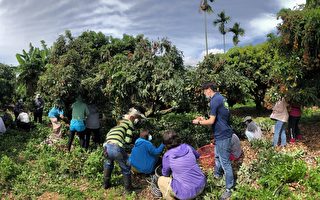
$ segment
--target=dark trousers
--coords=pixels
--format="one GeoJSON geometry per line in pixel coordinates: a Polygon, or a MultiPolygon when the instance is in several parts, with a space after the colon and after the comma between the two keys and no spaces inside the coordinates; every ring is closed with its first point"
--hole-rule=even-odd
{"type": "Polygon", "coordinates": [[[34,122],[37,122],[42,123],[42,117],[43,113],[41,112],[36,112],[32,113],[34,114],[34,122]]]}
{"type": "Polygon", "coordinates": [[[30,123],[26,123],[18,121],[17,122],[18,129],[19,128],[29,132],[30,130],[30,123]]]}
{"type": "Polygon", "coordinates": [[[296,138],[296,136],[300,134],[300,130],[298,126],[298,122],[299,124],[300,117],[297,117],[289,116],[288,126],[290,135],[290,138],[296,138]]]}
{"type": "MultiPolygon", "coordinates": [[[[88,135],[87,131],[83,131],[81,132],[77,132],[77,134],[80,140],[80,145],[83,149],[84,148],[88,149],[89,143],[90,142],[86,142],[90,140],[90,134],[88,135]]],[[[68,150],[70,151],[74,138],[74,137],[76,133],[76,131],[70,131],[70,133],[68,143],[68,150]]]]}
{"type": "Polygon", "coordinates": [[[99,128],[97,129],[93,129],[87,128],[86,130],[88,138],[89,139],[85,142],[87,142],[87,146],[89,146],[90,139],[91,133],[92,135],[92,139],[95,144],[99,144],[102,143],[101,138],[100,130],[99,128]]]}

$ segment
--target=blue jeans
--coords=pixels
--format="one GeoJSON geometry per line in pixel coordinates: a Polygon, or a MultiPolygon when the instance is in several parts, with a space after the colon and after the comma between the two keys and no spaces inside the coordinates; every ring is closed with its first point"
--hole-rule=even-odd
{"type": "Polygon", "coordinates": [[[108,144],[104,147],[104,151],[108,152],[104,163],[104,167],[105,169],[107,168],[111,170],[112,171],[114,167],[114,161],[117,161],[121,169],[122,174],[125,175],[131,175],[131,171],[130,170],[131,168],[128,161],[128,156],[124,149],[120,147],[116,144],[108,144]]]}
{"type": "Polygon", "coordinates": [[[234,180],[233,171],[230,159],[229,159],[231,152],[231,138],[227,138],[227,139],[215,141],[215,168],[214,172],[215,176],[217,176],[221,177],[223,175],[223,171],[225,173],[226,183],[226,187],[227,189],[231,189],[234,185],[234,180]]]}
{"type": "Polygon", "coordinates": [[[285,146],[286,144],[286,137],[285,126],[285,122],[284,122],[277,120],[275,125],[273,141],[273,145],[274,147],[278,146],[279,134],[281,138],[281,146],[285,146]]]}

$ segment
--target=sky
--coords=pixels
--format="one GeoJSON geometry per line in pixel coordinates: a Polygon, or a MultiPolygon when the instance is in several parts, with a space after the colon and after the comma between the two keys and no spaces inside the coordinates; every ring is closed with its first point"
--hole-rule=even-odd
{"type": "MultiPolygon", "coordinates": [[[[73,36],[77,36],[86,30],[100,31],[106,35],[121,38],[123,34],[135,35],[142,34],[150,40],[157,40],[165,37],[174,45],[183,52],[185,65],[196,65],[203,57],[205,50],[204,21],[204,14],[199,11],[200,0],[109,0],[0,0],[0,63],[11,65],[17,65],[18,63],[15,57],[16,53],[21,53],[23,49],[28,50],[30,41],[35,46],[39,47],[43,39],[49,47],[55,42],[59,35],[64,34],[65,30],[70,30],[73,36]]],[[[215,0],[211,5],[214,13],[208,15],[208,42],[209,52],[216,53],[223,53],[223,39],[217,27],[213,26],[213,21],[217,18],[217,14],[223,11],[232,18],[226,27],[232,27],[235,22],[239,22],[241,27],[245,29],[245,36],[240,38],[239,46],[253,45],[264,42],[268,33],[277,32],[276,25],[282,22],[276,16],[278,11],[283,8],[292,8],[300,4],[304,4],[306,0],[215,0]]],[[[225,36],[227,50],[233,46],[231,32],[225,36]]]]}

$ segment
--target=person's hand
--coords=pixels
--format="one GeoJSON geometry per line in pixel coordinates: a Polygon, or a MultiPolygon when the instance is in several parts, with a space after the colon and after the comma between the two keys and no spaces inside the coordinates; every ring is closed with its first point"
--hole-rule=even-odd
{"type": "Polygon", "coordinates": [[[201,116],[199,116],[195,118],[192,122],[194,124],[201,124],[199,122],[203,120],[205,120],[205,118],[201,116]]]}
{"type": "Polygon", "coordinates": [[[198,116],[194,119],[197,120],[201,121],[206,119],[202,116],[198,116]]]}
{"type": "Polygon", "coordinates": [[[195,119],[191,121],[193,122],[191,123],[195,124],[200,125],[200,121],[202,120],[195,119]]]}

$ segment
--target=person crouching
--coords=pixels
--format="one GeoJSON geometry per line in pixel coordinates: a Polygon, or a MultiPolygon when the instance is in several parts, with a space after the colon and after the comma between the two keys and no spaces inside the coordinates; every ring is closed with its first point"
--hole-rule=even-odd
{"type": "Polygon", "coordinates": [[[159,158],[159,156],[162,152],[165,146],[162,144],[157,148],[151,143],[152,137],[148,130],[145,130],[140,133],[140,136],[136,141],[129,158],[129,161],[133,169],[133,171],[137,171],[139,173],[147,174],[151,174],[154,172],[155,166],[159,158]]]}

